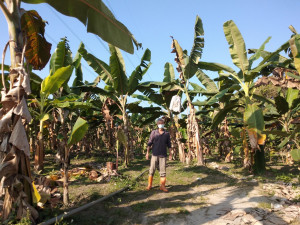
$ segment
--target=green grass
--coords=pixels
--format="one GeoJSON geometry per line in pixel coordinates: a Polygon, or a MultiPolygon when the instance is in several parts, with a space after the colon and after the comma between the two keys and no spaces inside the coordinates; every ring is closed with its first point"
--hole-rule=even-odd
{"type": "Polygon", "coordinates": [[[267,209],[271,209],[271,203],[265,202],[259,202],[258,204],[258,208],[267,209]]]}

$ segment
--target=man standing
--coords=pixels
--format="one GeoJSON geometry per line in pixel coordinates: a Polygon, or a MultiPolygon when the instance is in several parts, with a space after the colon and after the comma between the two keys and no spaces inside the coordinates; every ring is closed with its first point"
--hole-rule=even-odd
{"type": "Polygon", "coordinates": [[[167,146],[169,149],[171,148],[170,135],[164,128],[164,120],[162,119],[158,119],[157,122],[158,129],[152,131],[149,138],[146,156],[147,161],[149,158],[149,152],[151,145],[152,147],[152,157],[151,157],[149,173],[148,184],[147,190],[150,190],[152,186],[153,176],[157,167],[159,169],[160,177],[160,190],[165,191],[163,192],[168,192],[168,191],[165,186],[166,182],[166,168],[167,150],[167,146]]]}

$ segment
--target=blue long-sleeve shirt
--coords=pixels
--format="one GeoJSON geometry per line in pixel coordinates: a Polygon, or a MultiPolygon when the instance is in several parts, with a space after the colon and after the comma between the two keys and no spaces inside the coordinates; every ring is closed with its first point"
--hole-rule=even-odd
{"type": "Polygon", "coordinates": [[[167,157],[167,147],[171,149],[171,145],[170,136],[169,132],[165,131],[161,134],[160,135],[158,128],[157,130],[153,130],[150,135],[149,141],[148,142],[148,146],[152,146],[152,155],[156,156],[167,157]]]}

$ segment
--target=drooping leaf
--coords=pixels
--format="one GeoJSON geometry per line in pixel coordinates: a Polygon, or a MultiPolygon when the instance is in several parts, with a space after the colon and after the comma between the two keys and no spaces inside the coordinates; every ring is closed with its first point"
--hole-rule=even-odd
{"type": "Polygon", "coordinates": [[[104,62],[97,58],[93,55],[87,52],[83,43],[81,43],[79,48],[78,51],[82,56],[88,64],[88,65],[94,69],[94,70],[107,85],[111,85],[113,83],[113,79],[110,73],[110,67],[104,62]]]}
{"type": "Polygon", "coordinates": [[[172,48],[173,48],[175,52],[176,50],[176,57],[177,55],[175,62],[177,59],[179,64],[183,69],[186,66],[187,62],[186,63],[187,56],[182,49],[177,40],[173,40],[172,44],[172,48]]]}
{"type": "Polygon", "coordinates": [[[135,92],[139,83],[142,79],[144,75],[148,70],[151,64],[150,62],[151,58],[151,51],[148,49],[147,48],[141,60],[141,61],[140,65],[136,67],[136,68],[131,74],[128,80],[129,84],[128,83],[129,91],[129,95],[135,92]]]}
{"type": "Polygon", "coordinates": [[[87,27],[87,31],[95,34],[102,38],[105,41],[127,52],[131,53],[135,52],[134,51],[133,43],[138,47],[142,46],[135,39],[128,29],[122,23],[117,20],[112,13],[104,3],[103,1],[79,0],[22,0],[23,2],[32,4],[47,3],[61,13],[67,16],[75,17],[80,21],[87,27]]]}
{"type": "Polygon", "coordinates": [[[259,140],[265,140],[265,134],[261,134],[264,130],[265,125],[264,124],[264,119],[262,111],[256,104],[247,104],[245,109],[244,116],[244,121],[247,125],[247,129],[250,143],[252,148],[254,149],[258,148],[259,140]]]}
{"type": "Polygon", "coordinates": [[[252,94],[252,97],[261,102],[266,102],[273,105],[274,106],[276,106],[275,101],[269,98],[267,98],[261,95],[257,94],[252,94]]]}
{"type": "Polygon", "coordinates": [[[175,80],[175,76],[174,69],[172,64],[167,62],[164,67],[164,77],[163,82],[173,82],[171,81],[175,80]]]}
{"type": "Polygon", "coordinates": [[[127,109],[132,113],[138,113],[142,112],[146,114],[148,113],[151,114],[161,110],[161,108],[159,107],[143,107],[138,105],[139,101],[138,103],[130,103],[127,105],[127,109]]]}
{"type": "Polygon", "coordinates": [[[48,62],[50,57],[51,44],[47,42],[44,36],[45,30],[45,23],[38,13],[33,10],[31,10],[24,13],[21,18],[21,22],[22,32],[27,41],[25,56],[28,62],[32,65],[34,69],[39,70],[43,69],[48,62]]]}
{"type": "Polygon", "coordinates": [[[255,104],[248,104],[245,109],[244,118],[245,123],[247,124],[249,128],[253,128],[258,131],[261,132],[264,130],[264,123],[262,110],[255,104]]]}
{"type": "Polygon", "coordinates": [[[289,41],[291,50],[293,55],[295,66],[299,74],[300,72],[300,34],[297,34],[293,36],[289,41]]]}
{"type": "Polygon", "coordinates": [[[233,110],[235,108],[237,108],[241,106],[237,104],[228,104],[222,109],[214,116],[212,125],[212,129],[216,128],[225,118],[229,112],[233,110]]]}
{"type": "Polygon", "coordinates": [[[109,47],[111,54],[110,58],[110,62],[111,74],[113,81],[112,85],[116,92],[120,95],[120,94],[125,95],[128,91],[128,79],[126,75],[125,63],[120,50],[115,47],[111,45],[109,47]]]}
{"type": "Polygon", "coordinates": [[[194,88],[193,92],[198,92],[200,95],[200,93],[204,93],[205,92],[206,94],[207,90],[206,89],[195,83],[191,82],[188,83],[193,87],[193,90],[194,88]]]}
{"type": "Polygon", "coordinates": [[[289,46],[289,42],[287,41],[276,50],[277,51],[272,52],[262,51],[261,54],[262,58],[263,56],[263,60],[258,64],[261,65],[262,65],[269,61],[274,62],[282,62],[288,59],[282,56],[278,54],[280,53],[280,52],[287,49],[289,46]]]}
{"type": "Polygon", "coordinates": [[[112,94],[113,93],[108,90],[103,89],[99,87],[93,86],[79,86],[77,87],[73,87],[70,89],[75,89],[75,90],[77,89],[81,91],[82,92],[90,92],[95,94],[99,94],[104,96],[108,96],[108,97],[112,95],[112,94]]]}
{"type": "Polygon", "coordinates": [[[88,130],[88,126],[89,127],[86,120],[85,120],[80,117],[79,117],[74,125],[74,126],[72,130],[71,134],[68,140],[68,146],[72,146],[71,145],[76,143],[80,141],[85,135],[88,130]]]}
{"type": "Polygon", "coordinates": [[[204,33],[202,21],[199,16],[196,16],[195,26],[194,31],[195,29],[194,37],[194,41],[190,56],[190,61],[191,59],[193,63],[197,64],[202,55],[202,53],[204,46],[204,37],[203,39],[204,33]]]}
{"type": "Polygon", "coordinates": [[[249,61],[248,61],[246,49],[244,40],[240,32],[235,23],[231,20],[226,22],[225,22],[223,26],[225,36],[227,41],[229,45],[229,48],[232,60],[235,65],[242,70],[244,75],[249,68],[249,61]]]}
{"type": "Polygon", "coordinates": [[[264,51],[265,46],[269,41],[271,38],[272,37],[268,37],[265,42],[261,45],[259,49],[255,51],[255,54],[250,57],[249,60],[249,67],[250,69],[254,61],[258,60],[261,56],[261,52],[264,51]]]}
{"type": "Polygon", "coordinates": [[[218,89],[216,85],[213,80],[209,78],[209,76],[204,73],[201,69],[198,69],[196,73],[196,75],[199,80],[206,89],[207,92],[214,92],[218,91],[218,89]]]}
{"type": "Polygon", "coordinates": [[[231,67],[218,63],[205,62],[199,61],[197,65],[199,69],[206,70],[215,71],[219,72],[220,71],[225,71],[236,76],[238,76],[237,74],[231,67]]]}
{"type": "Polygon", "coordinates": [[[63,67],[58,69],[53,75],[48,75],[43,81],[41,85],[41,94],[45,94],[43,95],[48,96],[51,94],[55,93],[65,82],[65,81],[69,79],[72,73],[73,69],[73,67],[71,66],[66,66],[68,67],[63,67]]]}

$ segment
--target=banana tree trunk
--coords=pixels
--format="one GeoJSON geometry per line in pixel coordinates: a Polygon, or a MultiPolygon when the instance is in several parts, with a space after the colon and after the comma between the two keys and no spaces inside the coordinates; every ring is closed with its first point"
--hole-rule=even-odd
{"type": "Polygon", "coordinates": [[[255,174],[259,174],[265,172],[266,170],[266,163],[265,158],[264,145],[259,145],[259,149],[256,150],[254,154],[254,160],[253,171],[255,174]]]}
{"type": "Polygon", "coordinates": [[[204,165],[203,150],[200,139],[199,127],[195,117],[195,112],[194,107],[190,102],[189,104],[190,109],[189,122],[189,131],[191,136],[189,137],[190,139],[189,143],[191,143],[194,149],[196,157],[197,157],[197,164],[200,165],[204,165]]]}
{"type": "Polygon", "coordinates": [[[44,152],[44,148],[43,131],[43,125],[44,125],[43,121],[40,121],[40,130],[38,134],[38,141],[37,148],[35,154],[35,168],[37,171],[42,170],[43,170],[44,152]]]}
{"type": "Polygon", "coordinates": [[[127,138],[127,143],[128,144],[124,145],[124,167],[125,165],[126,169],[129,164],[129,137],[128,124],[128,120],[127,115],[125,111],[125,110],[124,108],[123,115],[124,131],[125,134],[127,138]]]}
{"type": "Polygon", "coordinates": [[[186,156],[185,153],[184,145],[180,140],[182,139],[182,135],[178,128],[179,128],[178,121],[178,117],[176,116],[174,116],[174,125],[176,130],[175,133],[176,131],[175,135],[176,133],[175,139],[177,142],[179,158],[182,163],[185,163],[186,156]]]}
{"type": "Polygon", "coordinates": [[[0,111],[1,132],[0,152],[2,160],[1,162],[0,177],[1,181],[6,183],[4,188],[0,191],[5,193],[3,208],[3,214],[2,218],[6,220],[12,212],[16,212],[17,220],[27,216],[27,209],[29,209],[32,222],[38,218],[38,212],[32,206],[32,193],[30,165],[29,161],[30,149],[24,125],[32,120],[27,106],[25,93],[30,95],[29,77],[24,68],[22,62],[23,37],[21,31],[19,6],[16,1],[6,1],[6,7],[2,0],[0,6],[6,18],[8,25],[11,64],[9,77],[10,77],[10,88],[5,87],[1,91],[1,101],[2,107],[0,111]]]}
{"type": "Polygon", "coordinates": [[[51,122],[50,129],[50,135],[51,145],[51,149],[52,151],[56,151],[57,149],[57,124],[56,126],[57,116],[55,111],[54,109],[52,113],[53,119],[51,122]]]}
{"type": "Polygon", "coordinates": [[[65,147],[64,152],[63,169],[64,174],[63,181],[63,202],[65,206],[69,205],[69,191],[68,184],[69,186],[68,178],[69,174],[68,176],[69,158],[69,148],[66,144],[65,147]]]}
{"type": "Polygon", "coordinates": [[[243,145],[244,155],[243,167],[246,168],[250,169],[251,167],[251,161],[249,148],[247,140],[246,132],[246,128],[244,126],[241,133],[242,141],[243,145]]]}
{"type": "Polygon", "coordinates": [[[68,189],[69,182],[68,178],[69,178],[68,172],[69,164],[69,148],[67,144],[68,137],[67,136],[68,130],[66,127],[65,121],[63,121],[62,126],[63,135],[64,139],[63,141],[64,145],[62,150],[63,150],[62,164],[63,166],[63,202],[65,206],[69,205],[69,187],[68,189]]]}

